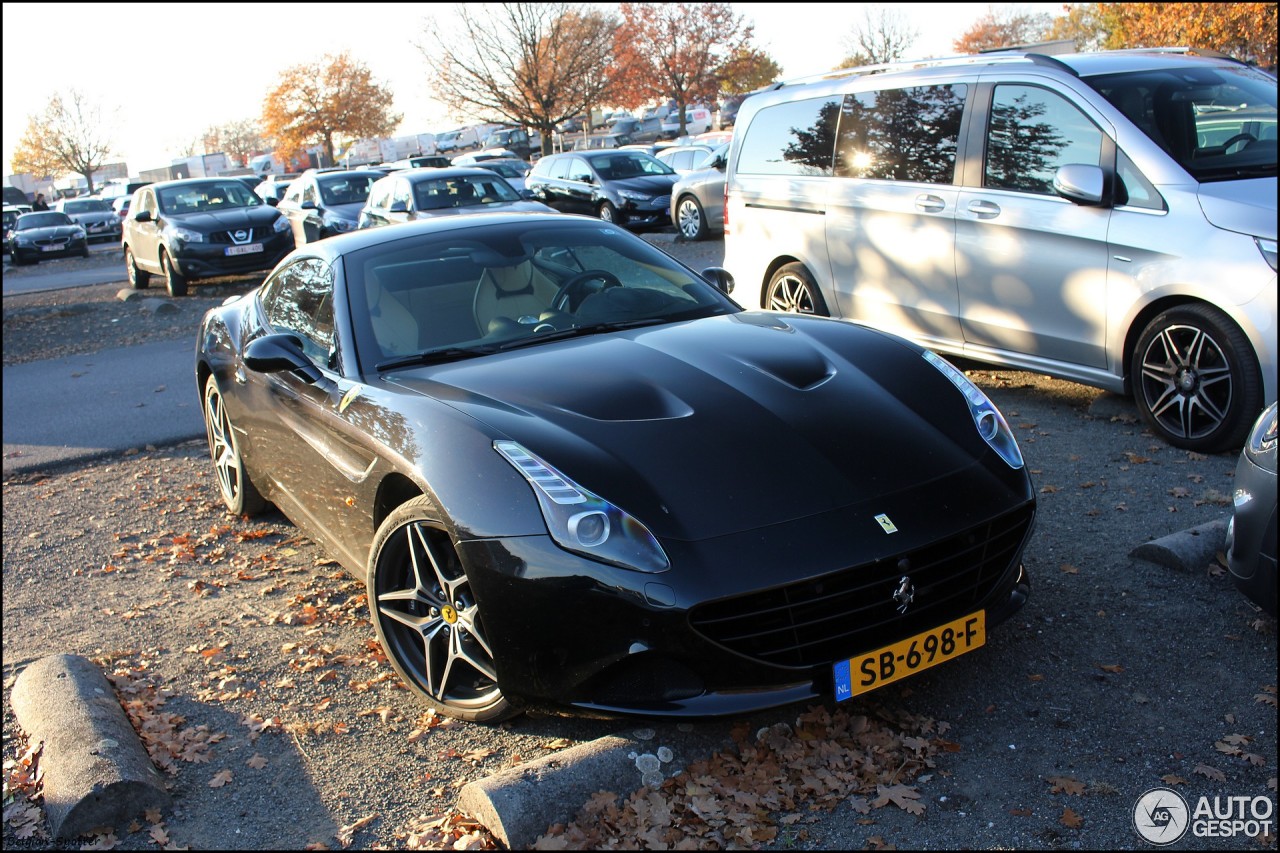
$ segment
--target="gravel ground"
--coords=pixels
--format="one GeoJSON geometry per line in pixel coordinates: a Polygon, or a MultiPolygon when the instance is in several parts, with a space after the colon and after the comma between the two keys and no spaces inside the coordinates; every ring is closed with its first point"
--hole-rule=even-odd
{"type": "MultiPolygon", "coordinates": [[[[1276,796],[1276,624],[1246,602],[1215,563],[1184,573],[1128,557],[1139,543],[1229,516],[1234,455],[1201,456],[1165,446],[1142,428],[1127,403],[1089,388],[1027,372],[971,369],[1013,425],[1039,493],[1039,515],[1026,556],[1033,598],[1014,619],[992,632],[986,648],[859,700],[811,713],[803,705],[738,719],[680,726],[656,721],[527,715],[497,728],[447,722],[425,715],[397,683],[372,640],[361,588],[278,513],[246,521],[222,513],[203,445],[166,448],[13,479],[3,484],[5,849],[151,848],[167,844],[195,848],[403,847],[492,846],[492,838],[455,815],[456,791],[464,782],[607,733],[642,730],[674,753],[667,776],[703,757],[691,745],[736,734],[744,757],[713,760],[630,805],[598,797],[580,824],[557,830],[546,846],[751,846],[769,849],[991,848],[1100,849],[1145,847],[1131,825],[1134,802],[1151,787],[1166,785],[1187,796],[1276,796]],[[7,702],[14,679],[26,663],[52,651],[87,655],[115,674],[170,774],[175,810],[91,838],[53,844],[27,803],[32,786],[22,773],[24,742],[7,702]],[[850,782],[841,761],[861,768],[850,782]]],[[[114,286],[4,298],[4,363],[193,332],[200,307],[252,283],[236,282],[179,301],[179,315],[142,311],[115,300],[114,286]]],[[[723,243],[680,244],[654,234],[649,238],[697,269],[720,262],[723,243]]],[[[1189,849],[1275,849],[1274,815],[1269,838],[1185,838],[1176,846],[1189,849]]]]}

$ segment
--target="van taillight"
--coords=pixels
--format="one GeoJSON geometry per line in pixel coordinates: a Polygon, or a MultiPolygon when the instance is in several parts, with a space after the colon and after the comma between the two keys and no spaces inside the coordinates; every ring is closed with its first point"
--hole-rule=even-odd
{"type": "Polygon", "coordinates": [[[726,236],[730,233],[729,202],[729,195],[727,189],[727,181],[725,185],[724,196],[723,219],[723,231],[726,236]]]}

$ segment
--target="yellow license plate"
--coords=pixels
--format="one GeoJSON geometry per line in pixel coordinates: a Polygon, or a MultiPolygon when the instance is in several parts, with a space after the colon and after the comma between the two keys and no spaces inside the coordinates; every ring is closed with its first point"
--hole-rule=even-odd
{"type": "Polygon", "coordinates": [[[834,667],[835,697],[838,702],[902,679],[982,646],[985,642],[985,611],[978,611],[880,649],[836,663],[834,667]]]}

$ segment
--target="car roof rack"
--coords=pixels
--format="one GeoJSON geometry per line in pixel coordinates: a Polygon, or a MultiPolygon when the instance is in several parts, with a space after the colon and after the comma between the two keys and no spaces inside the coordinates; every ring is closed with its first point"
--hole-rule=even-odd
{"type": "Polygon", "coordinates": [[[1121,49],[1106,52],[1114,54],[1177,54],[1188,55],[1219,59],[1247,66],[1251,65],[1250,63],[1215,49],[1184,46],[1170,46],[1168,47],[1156,47],[1121,49]]]}
{"type": "Polygon", "coordinates": [[[1052,56],[1042,53],[1008,48],[987,52],[926,59],[908,60],[839,69],[787,80],[773,84],[768,90],[774,90],[790,86],[825,81],[832,81],[894,71],[914,70],[924,68],[985,64],[999,64],[1007,62],[1029,62],[1063,71],[1078,76],[1074,69],[1052,56]]]}

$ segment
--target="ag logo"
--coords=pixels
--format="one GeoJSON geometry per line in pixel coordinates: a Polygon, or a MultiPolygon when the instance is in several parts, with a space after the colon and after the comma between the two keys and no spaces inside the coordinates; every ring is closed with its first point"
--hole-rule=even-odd
{"type": "Polygon", "coordinates": [[[1133,813],[1133,823],[1135,829],[1141,837],[1150,843],[1163,846],[1176,842],[1183,837],[1189,827],[1189,810],[1186,802],[1180,794],[1168,788],[1155,788],[1148,791],[1140,797],[1135,805],[1133,813]]]}

